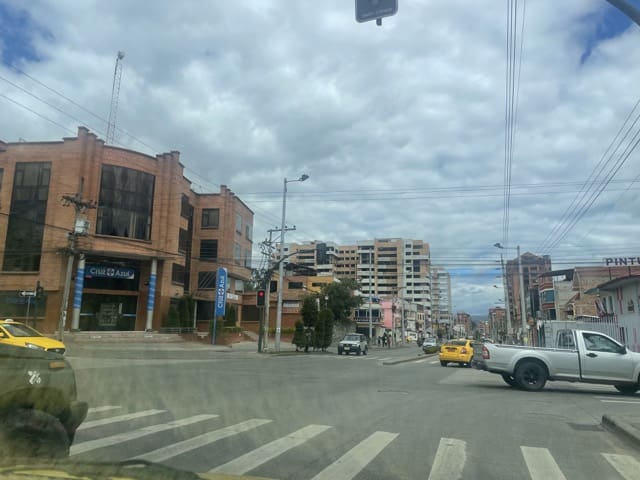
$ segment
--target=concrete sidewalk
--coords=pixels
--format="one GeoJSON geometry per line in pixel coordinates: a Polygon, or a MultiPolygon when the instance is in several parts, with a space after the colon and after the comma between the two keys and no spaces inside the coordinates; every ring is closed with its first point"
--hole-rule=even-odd
{"type": "Polygon", "coordinates": [[[602,418],[602,425],[607,429],[617,434],[637,448],[640,449],[640,415],[609,415],[605,414],[602,418]]]}

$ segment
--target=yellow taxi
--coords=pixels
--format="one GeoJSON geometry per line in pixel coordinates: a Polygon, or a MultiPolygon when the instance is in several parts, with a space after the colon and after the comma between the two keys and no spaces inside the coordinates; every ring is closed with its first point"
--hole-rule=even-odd
{"type": "Polygon", "coordinates": [[[65,353],[66,349],[65,345],[60,341],[44,336],[33,328],[19,322],[14,321],[10,319],[0,320],[0,343],[29,348],[40,350],[44,350],[61,354],[65,353]]]}
{"type": "Polygon", "coordinates": [[[461,366],[471,366],[471,362],[473,357],[473,341],[468,339],[452,339],[443,344],[440,349],[439,358],[441,366],[446,367],[449,362],[453,362],[457,363],[461,366]]]}

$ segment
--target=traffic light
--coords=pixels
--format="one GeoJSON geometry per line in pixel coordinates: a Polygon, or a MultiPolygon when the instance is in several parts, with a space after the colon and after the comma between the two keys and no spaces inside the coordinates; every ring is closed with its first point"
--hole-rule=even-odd
{"type": "Polygon", "coordinates": [[[256,305],[259,307],[261,306],[265,306],[265,301],[266,293],[264,289],[261,289],[257,291],[256,301],[256,305]]]}

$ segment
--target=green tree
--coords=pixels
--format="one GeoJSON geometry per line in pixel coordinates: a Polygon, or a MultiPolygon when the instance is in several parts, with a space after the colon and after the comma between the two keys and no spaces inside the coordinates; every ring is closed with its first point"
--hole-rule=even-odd
{"type": "Polygon", "coordinates": [[[236,325],[237,318],[236,313],[236,309],[235,305],[227,305],[225,312],[224,322],[224,326],[227,327],[235,327],[236,325]]]}
{"type": "Polygon", "coordinates": [[[352,279],[345,279],[339,282],[333,282],[323,286],[320,295],[323,306],[329,309],[333,313],[332,321],[343,324],[349,322],[352,310],[358,307],[362,304],[362,298],[353,294],[357,288],[357,282],[352,279]]]}
{"type": "Polygon", "coordinates": [[[313,328],[316,324],[318,319],[318,312],[317,297],[313,296],[304,297],[301,309],[302,320],[304,327],[309,327],[313,328]]]}
{"type": "Polygon", "coordinates": [[[314,348],[320,348],[323,352],[331,344],[333,333],[333,314],[331,310],[327,309],[324,309],[319,312],[318,319],[314,333],[314,348]]]}
{"type": "Polygon", "coordinates": [[[295,324],[295,330],[292,342],[296,347],[296,352],[301,348],[305,347],[306,341],[305,331],[303,322],[299,319],[295,324]]]}
{"type": "Polygon", "coordinates": [[[177,311],[178,311],[179,327],[189,327],[193,325],[194,299],[188,295],[184,295],[179,299],[177,311]]]}

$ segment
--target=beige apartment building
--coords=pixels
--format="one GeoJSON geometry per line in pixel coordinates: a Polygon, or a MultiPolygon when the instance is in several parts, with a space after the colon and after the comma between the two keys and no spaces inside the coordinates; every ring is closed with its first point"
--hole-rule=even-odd
{"type": "Polygon", "coordinates": [[[286,244],[284,248],[285,255],[291,255],[284,262],[299,264],[314,269],[319,276],[334,276],[339,279],[350,278],[357,280],[360,286],[360,292],[367,300],[370,296],[374,299],[396,297],[410,304],[421,305],[426,312],[425,319],[430,320],[431,302],[430,253],[429,244],[424,241],[398,238],[386,238],[360,241],[353,245],[339,245],[333,242],[316,241],[286,244]]]}

